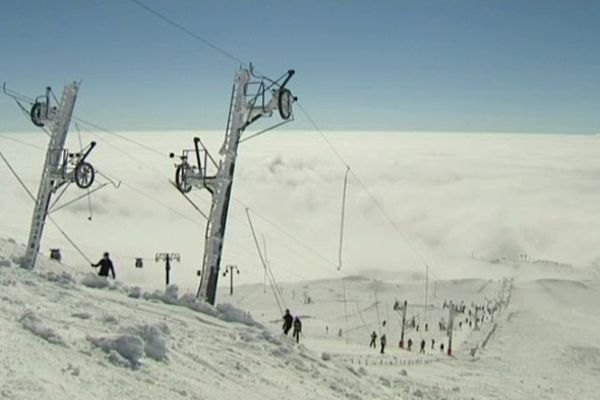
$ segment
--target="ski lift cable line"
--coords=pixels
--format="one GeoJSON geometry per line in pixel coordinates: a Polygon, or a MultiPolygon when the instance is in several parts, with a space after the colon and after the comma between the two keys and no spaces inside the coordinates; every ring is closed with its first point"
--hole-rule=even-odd
{"type": "MultiPolygon", "coordinates": [[[[202,227],[203,225],[195,220],[157,199],[136,186],[121,179],[105,171],[97,170],[99,174],[105,175],[110,179],[118,181],[125,187],[138,195],[143,197],[159,206],[164,208],[175,214],[179,217],[194,225],[202,227]]],[[[253,251],[247,247],[235,241],[229,240],[228,242],[248,254],[253,254],[253,251]]],[[[297,277],[305,279],[306,277],[298,274],[287,268],[280,266],[284,271],[297,277]]],[[[163,177],[167,178],[165,175],[143,162],[134,158],[139,163],[146,167],[153,169],[155,173],[156,173],[163,177]]],[[[300,254],[277,240],[276,239],[275,242],[290,252],[300,254]]],[[[110,146],[114,148],[118,151],[122,151],[118,147],[113,145],[109,142],[105,142],[110,146]]],[[[243,224],[245,223],[239,218],[234,218],[238,223],[243,224]]],[[[96,134],[85,129],[82,129],[86,132],[96,136],[96,134]]],[[[132,256],[128,256],[128,258],[137,258],[132,256]]],[[[123,152],[123,154],[130,156],[127,153],[123,152]]],[[[21,143],[19,144],[26,145],[25,143],[21,143]]],[[[269,234],[268,236],[273,239],[269,234]]],[[[101,140],[104,140],[100,137],[101,140]]]]}
{"type": "MultiPolygon", "coordinates": [[[[153,196],[146,193],[142,190],[131,184],[120,179],[118,179],[123,186],[154,203],[170,211],[183,219],[187,220],[189,222],[198,226],[203,226],[200,223],[170,206],[162,202],[153,196]]],[[[168,177],[146,163],[135,158],[123,151],[109,142],[105,143],[126,155],[146,167],[152,169],[156,173],[168,179],[168,177]]],[[[249,254],[253,251],[237,242],[231,241],[233,245],[243,250],[249,254]]],[[[101,137],[92,132],[87,131],[87,129],[83,129],[87,132],[98,137],[103,140],[101,137]]],[[[102,173],[109,176],[112,175],[103,171],[102,173]]],[[[113,175],[113,179],[116,179],[113,175]]]]}
{"type": "Polygon", "coordinates": [[[8,141],[10,141],[21,144],[22,145],[37,149],[43,149],[43,147],[24,141],[10,137],[0,133],[0,138],[2,138],[8,141]]]}
{"type": "MultiPolygon", "coordinates": [[[[84,129],[87,132],[98,138],[117,151],[132,159],[141,165],[151,170],[163,178],[170,179],[168,176],[151,165],[132,156],[113,144],[105,140],[101,136],[94,132],[84,129]]],[[[146,145],[141,144],[93,123],[80,119],[76,119],[82,123],[88,125],[94,128],[117,136],[125,140],[144,147],[158,154],[162,155],[164,154],[146,145]]],[[[125,184],[131,189],[148,198],[156,203],[168,208],[181,216],[184,216],[175,210],[144,193],[139,189],[135,188],[130,184],[123,183],[125,184]]],[[[303,247],[327,262],[331,264],[331,262],[322,255],[312,249],[307,244],[302,244],[303,247]]],[[[245,224],[239,217],[231,217],[237,222],[241,224],[245,224]]],[[[276,224],[271,221],[267,221],[272,225],[281,231],[277,224],[276,224]]],[[[242,205],[247,206],[244,202],[236,198],[233,199],[237,201],[242,205]]],[[[253,211],[261,218],[265,219],[266,218],[253,211]]],[[[295,239],[296,243],[300,243],[299,239],[295,239]]],[[[286,235],[292,237],[292,235],[286,232],[286,235]]],[[[283,246],[281,243],[276,240],[279,244],[283,246]]],[[[251,252],[247,248],[246,251],[251,252]]],[[[202,216],[206,219],[205,215],[202,216]]],[[[287,249],[291,251],[288,247],[287,249]]]]}
{"type": "Polygon", "coordinates": [[[283,298],[280,299],[281,294],[272,274],[268,267],[266,263],[260,247],[252,221],[250,216],[249,209],[246,209],[246,213],[249,225],[253,239],[254,240],[259,257],[264,269],[271,284],[271,288],[273,292],[277,305],[281,314],[283,314],[283,308],[281,303],[283,302],[283,298]]]}
{"type": "Polygon", "coordinates": [[[295,235],[292,234],[282,228],[265,216],[252,209],[240,200],[235,198],[234,200],[245,206],[247,210],[252,212],[255,215],[288,237],[306,250],[310,251],[313,254],[318,257],[337,270],[337,265],[332,261],[322,254],[304,242],[295,235]]]}
{"type": "Polygon", "coordinates": [[[132,144],[134,144],[149,151],[157,154],[165,158],[169,158],[168,155],[152,147],[129,138],[124,135],[120,134],[89,121],[78,117],[73,117],[74,120],[82,124],[85,124],[93,128],[108,134],[112,135],[132,144]]]}
{"type": "MultiPolygon", "coordinates": [[[[170,211],[180,217],[195,225],[201,226],[201,224],[186,215],[171,207],[133,185],[104,171],[98,171],[99,174],[105,175],[108,179],[117,181],[125,187],[152,202],[170,211]]],[[[255,212],[258,216],[283,232],[297,243],[300,243],[305,250],[308,250],[333,266],[333,263],[326,258],[311,247],[289,233],[284,231],[276,224],[265,217],[255,212]]],[[[131,158],[131,156],[110,142],[106,142],[103,138],[95,133],[90,131],[84,127],[83,130],[97,137],[116,150],[131,158]]],[[[254,253],[250,249],[234,241],[229,240],[231,244],[249,254],[254,253]]],[[[160,176],[167,178],[164,174],[146,163],[134,158],[140,164],[152,170],[160,176]]],[[[288,273],[300,278],[306,279],[306,276],[300,275],[290,269],[280,266],[280,268],[288,273]]],[[[80,120],[79,122],[95,127],[96,129],[109,131],[95,124],[92,124],[87,121],[80,120]]],[[[300,254],[293,250],[276,239],[275,241],[280,245],[291,253],[300,254]]],[[[234,218],[238,223],[244,223],[238,218],[234,218]]],[[[128,256],[125,258],[138,258],[133,256],[128,256]]],[[[27,145],[25,142],[18,144],[27,145]]],[[[244,203],[238,200],[242,205],[244,203]]]]}
{"type": "MultiPolygon", "coordinates": [[[[47,215],[47,217],[58,230],[61,234],[86,261],[86,262],[91,263],[91,261],[83,252],[79,247],[70,237],[50,215],[47,215]]],[[[36,198],[23,181],[7,159],[1,151],[0,156],[9,169],[17,180],[21,186],[27,193],[31,199],[35,202],[36,198]]]]}
{"type": "Polygon", "coordinates": [[[387,221],[399,235],[406,245],[423,265],[427,265],[427,263],[422,255],[414,247],[410,242],[403,234],[398,226],[381,204],[352,168],[349,164],[332,143],[310,115],[299,102],[296,103],[303,114],[336,156],[341,163],[349,170],[351,175],[359,184],[379,211],[387,221]]]}
{"type": "Polygon", "coordinates": [[[130,0],[130,2],[174,27],[189,36],[201,42],[207,46],[238,64],[246,66],[248,64],[240,58],[209,40],[199,35],[155,9],[151,7],[139,0],[130,0]]]}

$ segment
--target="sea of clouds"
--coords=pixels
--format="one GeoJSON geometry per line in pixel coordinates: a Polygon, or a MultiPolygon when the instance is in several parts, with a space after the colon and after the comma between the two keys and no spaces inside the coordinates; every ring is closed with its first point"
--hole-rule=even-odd
{"type": "MultiPolygon", "coordinates": [[[[327,132],[327,138],[353,170],[348,183],[342,270],[349,274],[383,272],[387,278],[401,271],[422,271],[427,263],[434,277],[488,276],[489,272],[479,261],[523,257],[561,262],[583,269],[599,265],[598,234],[600,227],[600,136],[563,135],[358,132],[327,132]]],[[[263,273],[244,211],[248,206],[262,246],[263,235],[272,269],[279,280],[311,279],[337,276],[343,178],[347,168],[316,132],[275,132],[241,143],[223,261],[241,266],[240,282],[262,281],[263,273]]],[[[54,214],[57,220],[93,260],[105,250],[112,252],[121,278],[142,286],[161,286],[164,268],[153,260],[155,252],[181,252],[182,262],[173,266],[173,281],[186,289],[196,286],[195,272],[201,265],[205,219],[168,183],[174,174],[174,160],[167,155],[193,146],[193,136],[200,136],[216,157],[222,140],[222,132],[147,132],[122,133],[125,137],[158,151],[152,151],[106,133],[82,132],[82,142],[99,142],[89,159],[101,172],[124,181],[118,189],[106,187],[93,196],[93,221],[88,221],[88,206],[85,200],[54,214]],[[145,269],[134,269],[134,257],[144,257],[145,269]]],[[[26,241],[33,204],[3,164],[0,168],[0,235],[26,241]]],[[[0,148],[35,193],[48,139],[42,134],[4,134],[0,139],[0,148]],[[19,140],[39,147],[25,146],[8,139],[19,140]]],[[[86,264],[66,243],[55,228],[48,224],[43,245],[44,252],[54,246],[62,248],[65,258],[73,263],[86,264]]],[[[189,195],[205,212],[209,211],[209,194],[198,190],[189,195]]],[[[70,135],[68,147],[74,150],[80,148],[76,132],[70,135]]],[[[65,201],[82,193],[72,186],[64,196],[65,201]]]]}

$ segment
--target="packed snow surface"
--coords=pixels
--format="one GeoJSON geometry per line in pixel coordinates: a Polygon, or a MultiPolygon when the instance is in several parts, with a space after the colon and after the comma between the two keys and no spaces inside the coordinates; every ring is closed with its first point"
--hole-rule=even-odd
{"type": "MultiPolygon", "coordinates": [[[[171,185],[175,170],[168,153],[191,147],[194,133],[129,133],[119,136],[84,130],[81,142],[99,141],[89,159],[99,171],[98,180],[110,185],[93,194],[91,214],[85,198],[52,215],[93,262],[108,250],[116,266],[117,281],[100,278],[51,224],[47,224],[37,265],[33,271],[20,270],[33,204],[6,167],[0,171],[0,399],[285,399],[597,399],[600,392],[600,295],[598,237],[600,222],[598,136],[457,134],[329,133],[328,138],[351,165],[356,175],[349,180],[342,271],[337,271],[342,179],[346,171],[317,134],[303,132],[272,135],[244,143],[240,150],[222,263],[239,265],[233,296],[229,295],[229,279],[220,278],[216,307],[196,300],[197,270],[201,266],[205,221],[171,185]],[[279,286],[263,285],[264,271],[245,217],[248,206],[270,266],[279,286]],[[285,307],[304,322],[299,344],[281,332],[281,317],[285,307]],[[170,287],[164,287],[164,266],[153,261],[156,252],[181,252],[181,262],[172,264],[170,287]],[[448,302],[467,307],[454,321],[452,357],[447,356],[448,302]],[[412,352],[399,348],[402,312],[394,304],[408,302],[405,341],[412,340],[412,352]],[[496,306],[499,310],[474,326],[471,313],[476,305],[496,306]],[[63,265],[47,259],[50,248],[61,248],[63,265]],[[368,348],[371,332],[377,334],[376,349],[368,348]],[[387,335],[385,354],[380,354],[380,337],[387,335]],[[429,278],[425,297],[425,265],[429,265],[429,278]],[[143,268],[134,267],[136,258],[142,258],[143,268]],[[280,306],[275,302],[273,292],[280,293],[280,306]]],[[[33,193],[38,184],[48,140],[43,134],[1,134],[1,149],[33,193]]],[[[222,132],[203,132],[201,137],[216,156],[222,140],[222,132]]],[[[206,191],[192,191],[189,198],[206,211],[210,200],[206,191]]],[[[68,203],[82,193],[70,188],[61,200],[68,203]]],[[[67,146],[79,150],[78,136],[71,134],[67,146]]]]}
{"type": "Polygon", "coordinates": [[[600,332],[600,317],[596,309],[600,296],[599,280],[543,279],[513,282],[509,305],[481,323],[479,331],[466,326],[464,313],[455,321],[453,358],[430,346],[430,340],[447,344],[446,334],[438,329],[438,321],[447,321],[448,311],[441,306],[444,301],[475,303],[498,300],[504,283],[494,280],[442,280],[432,283],[431,303],[425,308],[421,283],[395,284],[360,277],[279,285],[286,306],[304,321],[299,345],[281,333],[281,316],[268,287],[257,285],[240,286],[232,296],[222,296],[217,308],[197,301],[172,286],[167,290],[131,296],[137,289],[112,280],[105,286],[89,285],[88,267],[63,265],[41,256],[33,272],[18,268],[14,262],[24,253],[22,244],[0,238],[0,255],[9,262],[0,269],[0,399],[87,399],[110,398],[145,399],[198,399],[237,398],[242,392],[247,399],[308,398],[339,399],[593,399],[599,389],[600,349],[597,342],[600,332]],[[406,334],[415,343],[412,352],[398,349],[400,313],[392,307],[396,299],[408,300],[407,319],[414,317],[421,330],[408,328],[406,334]],[[388,335],[388,347],[383,355],[367,346],[371,331],[388,335]],[[418,344],[424,338],[427,342],[425,354],[417,354],[418,344]],[[347,308],[344,312],[344,290],[347,308]]]}

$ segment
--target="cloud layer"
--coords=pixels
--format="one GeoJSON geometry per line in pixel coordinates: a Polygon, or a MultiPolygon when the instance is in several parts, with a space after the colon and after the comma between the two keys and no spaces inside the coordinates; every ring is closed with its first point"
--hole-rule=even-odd
{"type": "MultiPolygon", "coordinates": [[[[426,262],[436,277],[478,274],[472,258],[517,257],[525,252],[532,258],[561,261],[585,268],[599,260],[597,236],[600,231],[600,179],[599,138],[594,136],[332,132],[328,137],[369,190],[368,194],[353,176],[349,181],[343,269],[349,273],[378,269],[388,271],[421,270],[426,262]],[[373,196],[387,213],[386,217],[373,202],[373,196]]],[[[262,281],[262,272],[244,212],[249,205],[257,231],[264,235],[274,273],[283,280],[334,276],[337,260],[344,166],[316,133],[278,132],[241,144],[224,261],[242,266],[241,282],[262,281]]],[[[192,147],[193,133],[129,133],[130,138],[160,151],[163,156],[105,134],[99,138],[84,133],[84,141],[97,140],[99,145],[90,158],[96,167],[125,181],[119,190],[105,188],[94,197],[94,221],[87,221],[88,210],[84,202],[55,214],[66,230],[73,234],[91,256],[98,257],[104,248],[113,252],[126,278],[149,286],[161,280],[162,268],[149,259],[158,251],[181,251],[183,264],[174,266],[173,278],[184,286],[195,286],[195,270],[200,267],[203,248],[204,220],[170,185],[167,179],[174,175],[173,161],[167,157],[169,152],[192,147]],[[142,256],[148,260],[144,272],[133,269],[133,256],[142,256]]],[[[1,167],[0,181],[4,190],[0,202],[1,234],[25,240],[32,206],[5,167],[1,167]]],[[[45,152],[0,139],[2,151],[9,157],[31,188],[35,189],[45,152]]],[[[71,250],[49,225],[43,247],[59,246],[71,250]]],[[[222,133],[201,133],[201,137],[217,156],[222,133]]],[[[17,138],[45,147],[45,136],[20,134],[17,138]]],[[[190,195],[208,212],[209,196],[198,190],[190,195]]],[[[71,137],[69,147],[78,148],[76,137],[71,137]]],[[[72,198],[80,193],[74,187],[68,193],[72,198]]],[[[66,254],[74,261],[78,256],[66,254]]]]}

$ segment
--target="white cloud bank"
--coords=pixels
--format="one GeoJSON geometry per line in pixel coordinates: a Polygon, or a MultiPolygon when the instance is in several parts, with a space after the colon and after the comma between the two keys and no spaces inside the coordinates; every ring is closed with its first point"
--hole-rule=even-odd
{"type": "MultiPolygon", "coordinates": [[[[354,178],[349,180],[344,259],[347,273],[377,269],[392,271],[422,269],[422,262],[428,262],[435,276],[489,275],[473,258],[517,257],[526,252],[532,258],[566,262],[582,268],[598,263],[600,228],[600,138],[594,136],[333,132],[327,135],[402,232],[395,231],[354,178]]],[[[330,260],[326,262],[257,216],[253,217],[257,230],[265,234],[273,271],[282,280],[335,276],[344,167],[316,133],[277,132],[242,143],[233,192],[236,199],[232,204],[224,262],[238,264],[242,270],[239,282],[262,281],[262,272],[243,210],[246,204],[330,260]]],[[[84,133],[84,141],[99,140],[90,161],[98,168],[120,178],[128,185],[117,190],[105,188],[94,199],[94,220],[88,223],[85,202],[56,214],[57,218],[94,259],[106,248],[114,254],[120,276],[134,285],[161,285],[163,268],[149,259],[158,251],[181,251],[182,263],[173,267],[173,280],[181,286],[191,288],[196,285],[195,270],[200,267],[203,247],[204,221],[166,181],[174,174],[173,161],[165,157],[169,152],[192,147],[193,133],[131,133],[129,137],[164,152],[164,157],[103,133],[101,140],[84,133]],[[189,217],[190,221],[138,194],[131,186],[189,217]],[[146,269],[133,269],[133,256],[145,257],[146,269]],[[137,161],[116,150],[108,144],[117,145],[137,161]]],[[[26,241],[32,205],[4,165],[0,167],[0,234],[26,241]]],[[[31,187],[36,190],[44,152],[0,138],[0,146],[31,187]]],[[[53,227],[48,225],[43,249],[60,246],[71,261],[79,260],[53,227]]],[[[222,133],[199,134],[216,155],[220,146],[222,133]]],[[[43,135],[9,134],[14,138],[45,147],[46,139],[43,135]]],[[[208,211],[208,194],[197,191],[191,195],[208,211]]],[[[76,134],[71,134],[69,147],[78,148],[76,134]]],[[[79,194],[75,187],[68,192],[71,197],[79,194]]]]}

